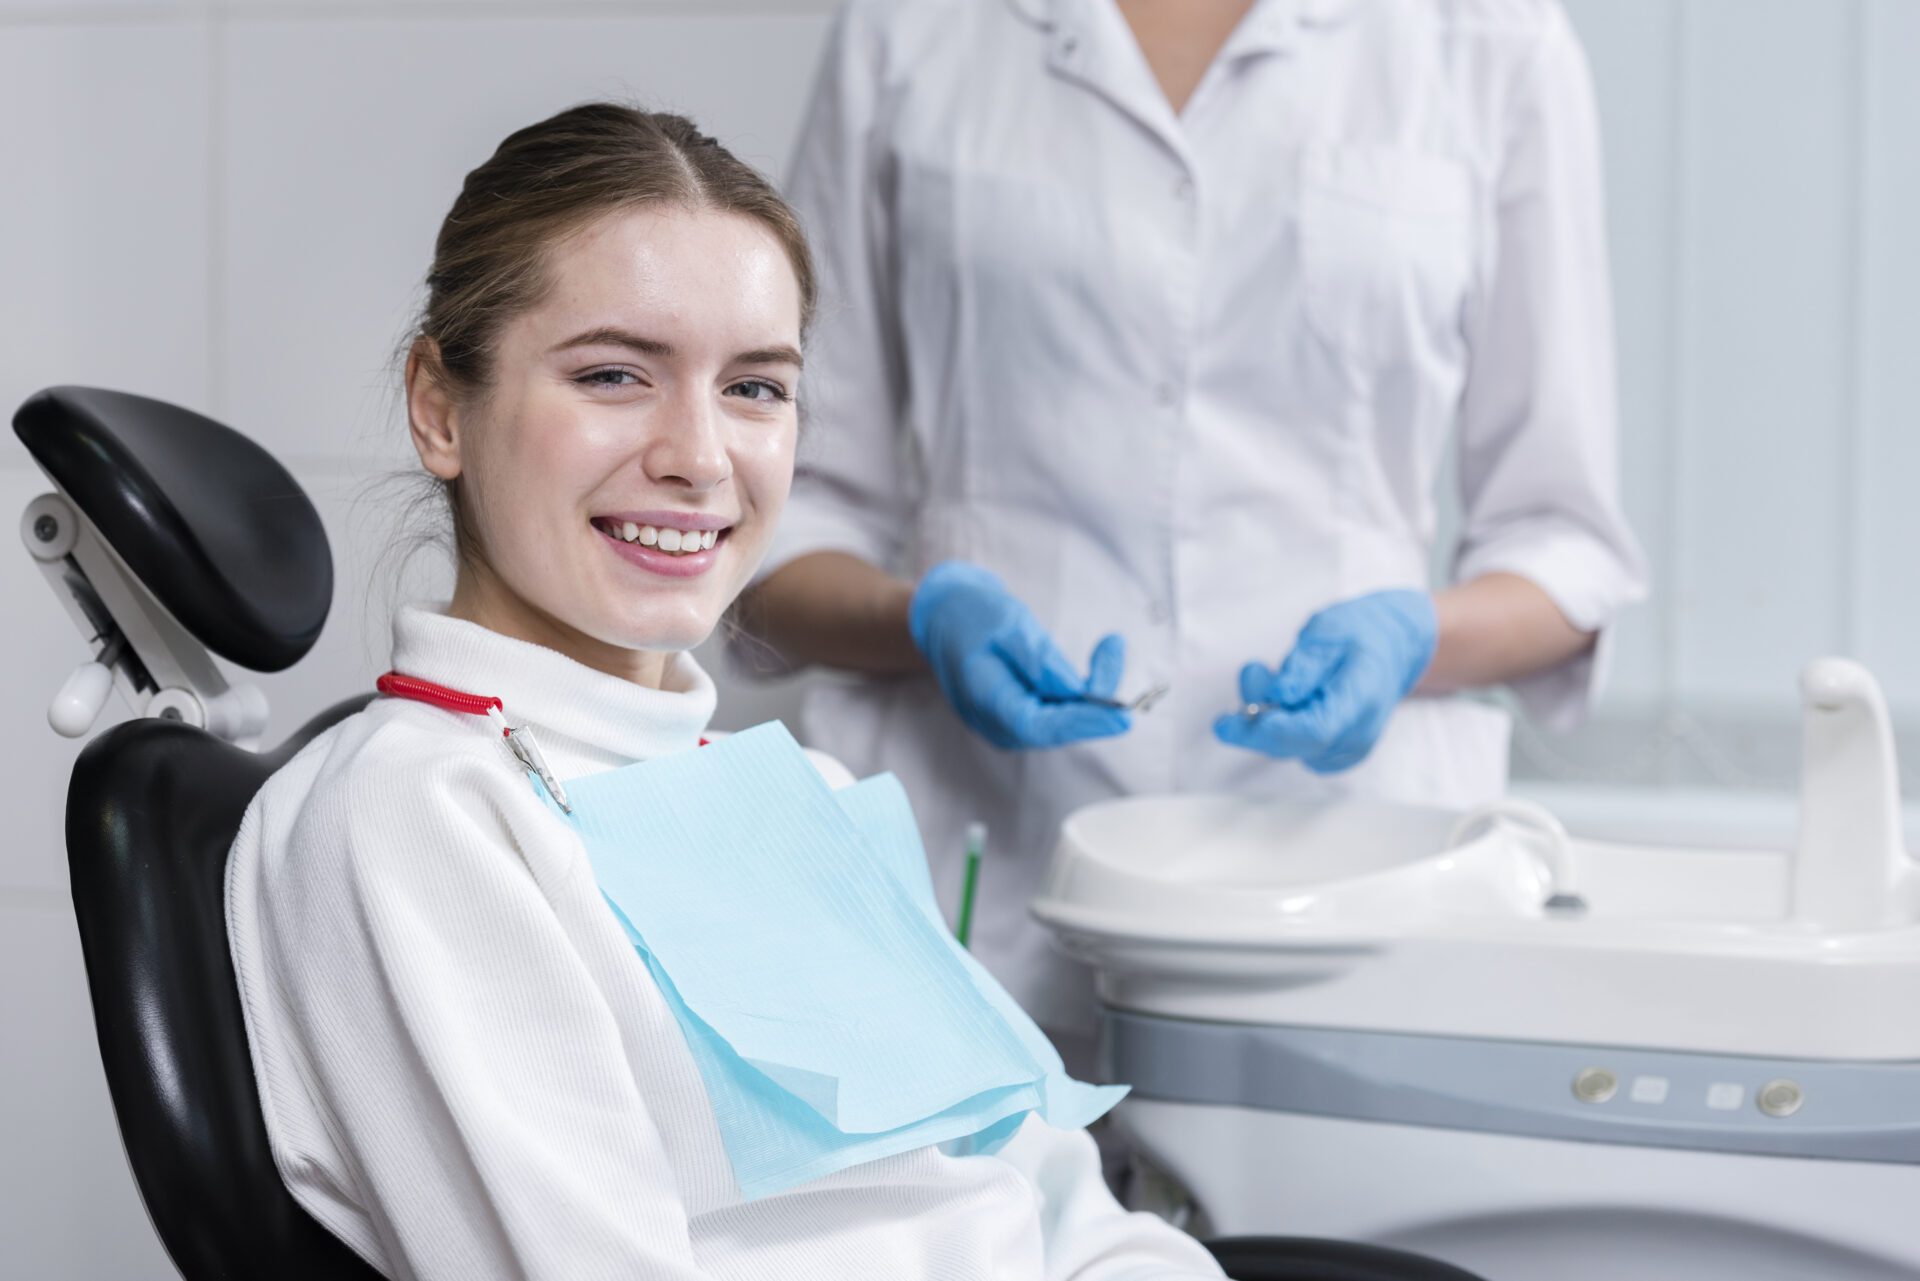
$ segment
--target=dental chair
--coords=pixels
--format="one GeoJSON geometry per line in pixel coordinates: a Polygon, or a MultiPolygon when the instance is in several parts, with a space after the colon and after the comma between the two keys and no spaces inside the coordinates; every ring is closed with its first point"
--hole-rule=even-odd
{"type": "MultiPolygon", "coordinates": [[[[248,438],[193,412],[139,395],[62,386],[32,396],[14,416],[15,432],[57,489],[28,503],[21,536],[91,651],[53,699],[48,720],[64,736],[85,737],[116,690],[135,715],[89,741],[76,761],[68,793],[66,827],[72,892],[103,1063],[129,1163],[156,1231],[186,1281],[270,1277],[280,1281],[372,1281],[380,1275],[306,1215],[278,1179],[261,1114],[223,918],[225,857],[250,799],[267,778],[314,736],[366,704],[365,695],[332,705],[271,751],[259,749],[268,709],[257,688],[229,684],[212,655],[251,671],[282,671],[308,653],[326,621],[334,586],[329,545],[317,512],[290,473],[248,438]]],[[[1207,1243],[1238,1281],[1478,1281],[1457,1267],[1381,1247],[1297,1238],[1242,1238],[1207,1243]]]]}

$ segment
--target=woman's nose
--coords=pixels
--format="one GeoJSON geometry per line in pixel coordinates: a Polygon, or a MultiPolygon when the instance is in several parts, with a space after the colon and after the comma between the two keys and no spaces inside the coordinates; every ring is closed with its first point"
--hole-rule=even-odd
{"type": "Polygon", "coordinates": [[[650,479],[667,484],[679,483],[693,490],[712,489],[731,475],[731,462],[726,445],[723,417],[709,396],[697,392],[678,397],[660,423],[660,428],[642,458],[650,479]]]}

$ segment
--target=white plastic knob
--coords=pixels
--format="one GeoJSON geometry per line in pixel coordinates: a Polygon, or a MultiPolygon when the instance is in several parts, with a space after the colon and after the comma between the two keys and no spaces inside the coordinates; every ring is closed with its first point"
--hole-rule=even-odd
{"type": "Polygon", "coordinates": [[[47,710],[50,726],[64,737],[77,738],[85,735],[97,720],[113,688],[112,670],[98,662],[89,661],[78,667],[61,686],[47,710]]]}

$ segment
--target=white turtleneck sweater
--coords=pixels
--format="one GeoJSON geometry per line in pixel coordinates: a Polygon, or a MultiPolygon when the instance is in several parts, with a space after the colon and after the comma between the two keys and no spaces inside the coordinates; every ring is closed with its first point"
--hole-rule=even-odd
{"type": "MultiPolygon", "coordinates": [[[[930,1148],[872,1162],[751,1203],[740,1199],[700,1076],[669,1008],[599,893],[579,838],[544,806],[485,719],[384,698],[318,738],[268,781],[248,810],[228,862],[227,909],[230,940],[272,1152],[283,1181],[306,1210],[388,1277],[573,1281],[718,1278],[841,1281],[935,1279],[1130,1281],[1221,1276],[1199,1245],[1151,1217],[1123,1212],[1104,1188],[1091,1139],[1031,1120],[999,1155],[952,1158],[930,1148]]],[[[500,696],[513,723],[530,723],[561,780],[695,747],[715,704],[712,682],[687,656],[675,657],[664,689],[643,689],[536,646],[434,612],[409,608],[395,622],[394,670],[465,691],[500,696]]]]}

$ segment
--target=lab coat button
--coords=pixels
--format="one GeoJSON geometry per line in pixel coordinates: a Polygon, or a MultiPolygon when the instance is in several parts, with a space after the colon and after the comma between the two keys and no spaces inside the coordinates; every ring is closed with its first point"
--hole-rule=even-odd
{"type": "Polygon", "coordinates": [[[1183,177],[1174,184],[1173,193],[1177,200],[1184,202],[1192,198],[1194,191],[1194,185],[1190,178],[1183,177]]]}
{"type": "Polygon", "coordinates": [[[1149,603],[1147,614],[1150,622],[1157,625],[1166,623],[1170,616],[1169,608],[1164,601],[1155,600],[1149,603]]]}
{"type": "Polygon", "coordinates": [[[1174,405],[1178,398],[1177,388],[1170,382],[1162,382],[1156,386],[1154,393],[1157,403],[1163,407],[1170,407],[1174,405]]]}

